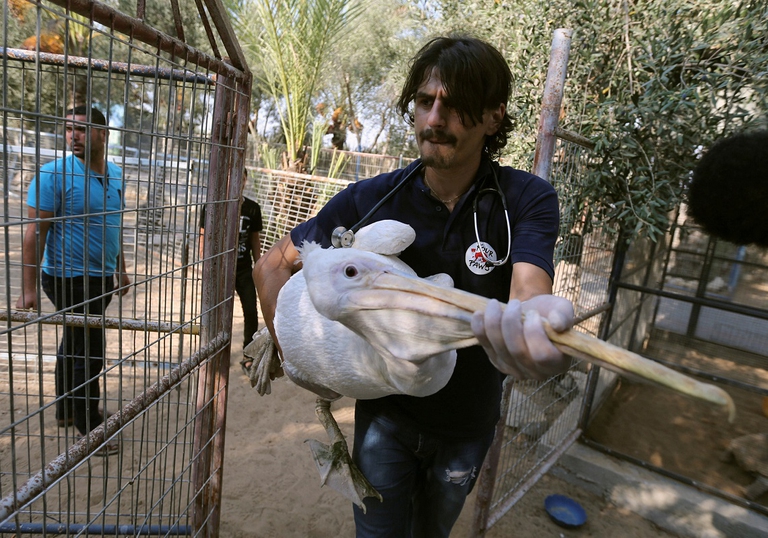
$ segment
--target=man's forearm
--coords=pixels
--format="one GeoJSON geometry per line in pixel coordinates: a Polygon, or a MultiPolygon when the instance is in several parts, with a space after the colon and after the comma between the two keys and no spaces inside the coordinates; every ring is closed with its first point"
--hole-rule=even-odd
{"type": "Polygon", "coordinates": [[[127,271],[127,267],[123,253],[122,246],[120,252],[117,263],[120,269],[118,274],[115,275],[117,280],[116,284],[119,289],[120,287],[120,294],[125,295],[129,292],[131,283],[131,281],[127,271]]]}
{"type": "Polygon", "coordinates": [[[39,267],[33,259],[31,263],[24,259],[24,263],[22,273],[22,295],[26,296],[30,295],[33,296],[36,294],[37,282],[39,271],[39,267]]]}
{"type": "Polygon", "coordinates": [[[40,270],[40,262],[43,258],[45,246],[45,239],[48,230],[48,226],[41,226],[45,232],[38,237],[38,224],[29,224],[25,232],[22,251],[22,284],[21,295],[17,303],[17,307],[22,308],[28,308],[36,306],[38,277],[40,270]]]}
{"type": "Polygon", "coordinates": [[[299,269],[293,265],[299,255],[288,235],[277,243],[258,260],[253,272],[253,278],[255,283],[264,321],[275,341],[277,341],[274,331],[273,323],[278,295],[283,286],[289,279],[294,271],[299,269]]]}

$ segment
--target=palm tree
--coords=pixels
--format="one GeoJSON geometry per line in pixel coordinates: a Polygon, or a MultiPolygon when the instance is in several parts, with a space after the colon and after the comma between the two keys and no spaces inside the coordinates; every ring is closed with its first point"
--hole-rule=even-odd
{"type": "Polygon", "coordinates": [[[256,81],[276,103],[281,125],[286,141],[287,150],[283,160],[283,168],[299,172],[303,171],[302,149],[304,145],[312,110],[312,99],[315,95],[322,68],[326,63],[331,48],[343,31],[361,13],[362,2],[355,0],[230,0],[229,5],[240,40],[248,56],[256,81]]]}

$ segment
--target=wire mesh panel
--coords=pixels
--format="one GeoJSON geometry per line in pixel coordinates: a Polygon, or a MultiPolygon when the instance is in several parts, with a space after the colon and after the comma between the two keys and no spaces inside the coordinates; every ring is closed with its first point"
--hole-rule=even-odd
{"type": "Polygon", "coordinates": [[[248,180],[243,193],[261,205],[263,224],[262,237],[262,247],[265,251],[296,226],[312,217],[337,193],[347,186],[350,181],[269,169],[248,167],[248,180]]]}
{"type": "MultiPolygon", "coordinates": [[[[478,497],[473,533],[481,535],[504,515],[538,480],[579,435],[579,414],[586,392],[589,365],[575,359],[569,370],[544,382],[507,380],[502,405],[503,416],[496,430],[496,438],[487,458],[478,485],[478,497]]],[[[570,133],[562,132],[556,142],[550,180],[558,192],[560,204],[560,229],[555,254],[555,275],[553,293],[567,298],[573,302],[577,320],[575,329],[597,337],[603,313],[608,307],[608,279],[611,271],[616,239],[614,231],[594,219],[583,202],[580,180],[583,176],[591,144],[570,133]]]]}
{"type": "MultiPolygon", "coordinates": [[[[405,167],[416,159],[408,157],[374,154],[326,148],[320,148],[314,157],[312,148],[304,147],[304,154],[305,168],[312,175],[356,181],[405,167]]],[[[248,145],[248,165],[272,169],[277,168],[278,159],[285,150],[285,145],[275,144],[250,139],[248,145]]]]}
{"type": "Polygon", "coordinates": [[[210,33],[209,53],[185,44],[181,20],[174,16],[178,37],[164,35],[143,21],[144,2],[138,2],[136,19],[97,2],[61,2],[65,7],[17,1],[4,4],[2,115],[0,167],[4,253],[0,255],[0,277],[4,283],[0,359],[0,532],[124,535],[216,534],[220,457],[226,377],[219,373],[228,367],[232,279],[203,279],[204,271],[217,267],[223,276],[234,266],[234,234],[207,232],[204,252],[199,223],[202,204],[210,204],[212,217],[225,224],[237,218],[241,184],[242,169],[250,74],[222,61],[217,47],[237,52],[236,44],[210,33]]]}
{"type": "Polygon", "coordinates": [[[318,166],[319,170],[338,171],[334,176],[346,179],[357,180],[402,168],[414,160],[413,158],[408,158],[384,155],[377,155],[358,152],[333,150],[322,148],[318,160],[318,166]]]}
{"type": "Polygon", "coordinates": [[[569,299],[573,303],[577,316],[584,318],[578,328],[597,337],[601,317],[593,314],[605,305],[607,298],[608,280],[617,237],[616,230],[594,218],[589,209],[588,203],[584,196],[582,179],[586,174],[592,143],[569,131],[558,129],[550,181],[557,191],[560,204],[560,223],[559,236],[555,249],[555,275],[552,293],[569,299]]]}

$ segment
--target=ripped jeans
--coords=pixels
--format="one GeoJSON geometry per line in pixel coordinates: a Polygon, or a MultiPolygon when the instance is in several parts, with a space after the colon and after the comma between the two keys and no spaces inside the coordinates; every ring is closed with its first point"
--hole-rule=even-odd
{"type": "Polygon", "coordinates": [[[481,438],[457,439],[438,438],[414,430],[383,417],[374,417],[356,406],[353,459],[364,475],[385,499],[383,503],[370,497],[365,500],[367,510],[365,514],[357,506],[353,506],[357,538],[388,537],[397,538],[448,537],[476,480],[486,454],[493,439],[494,431],[481,438]]]}

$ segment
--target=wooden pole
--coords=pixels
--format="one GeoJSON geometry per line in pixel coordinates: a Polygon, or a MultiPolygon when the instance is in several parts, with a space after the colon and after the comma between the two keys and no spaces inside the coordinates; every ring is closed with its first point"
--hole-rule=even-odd
{"type": "Polygon", "coordinates": [[[572,29],[556,29],[554,33],[547,76],[543,95],[536,147],[534,158],[533,173],[550,182],[552,162],[557,135],[556,134],[561,109],[572,35],[572,29]]]}

